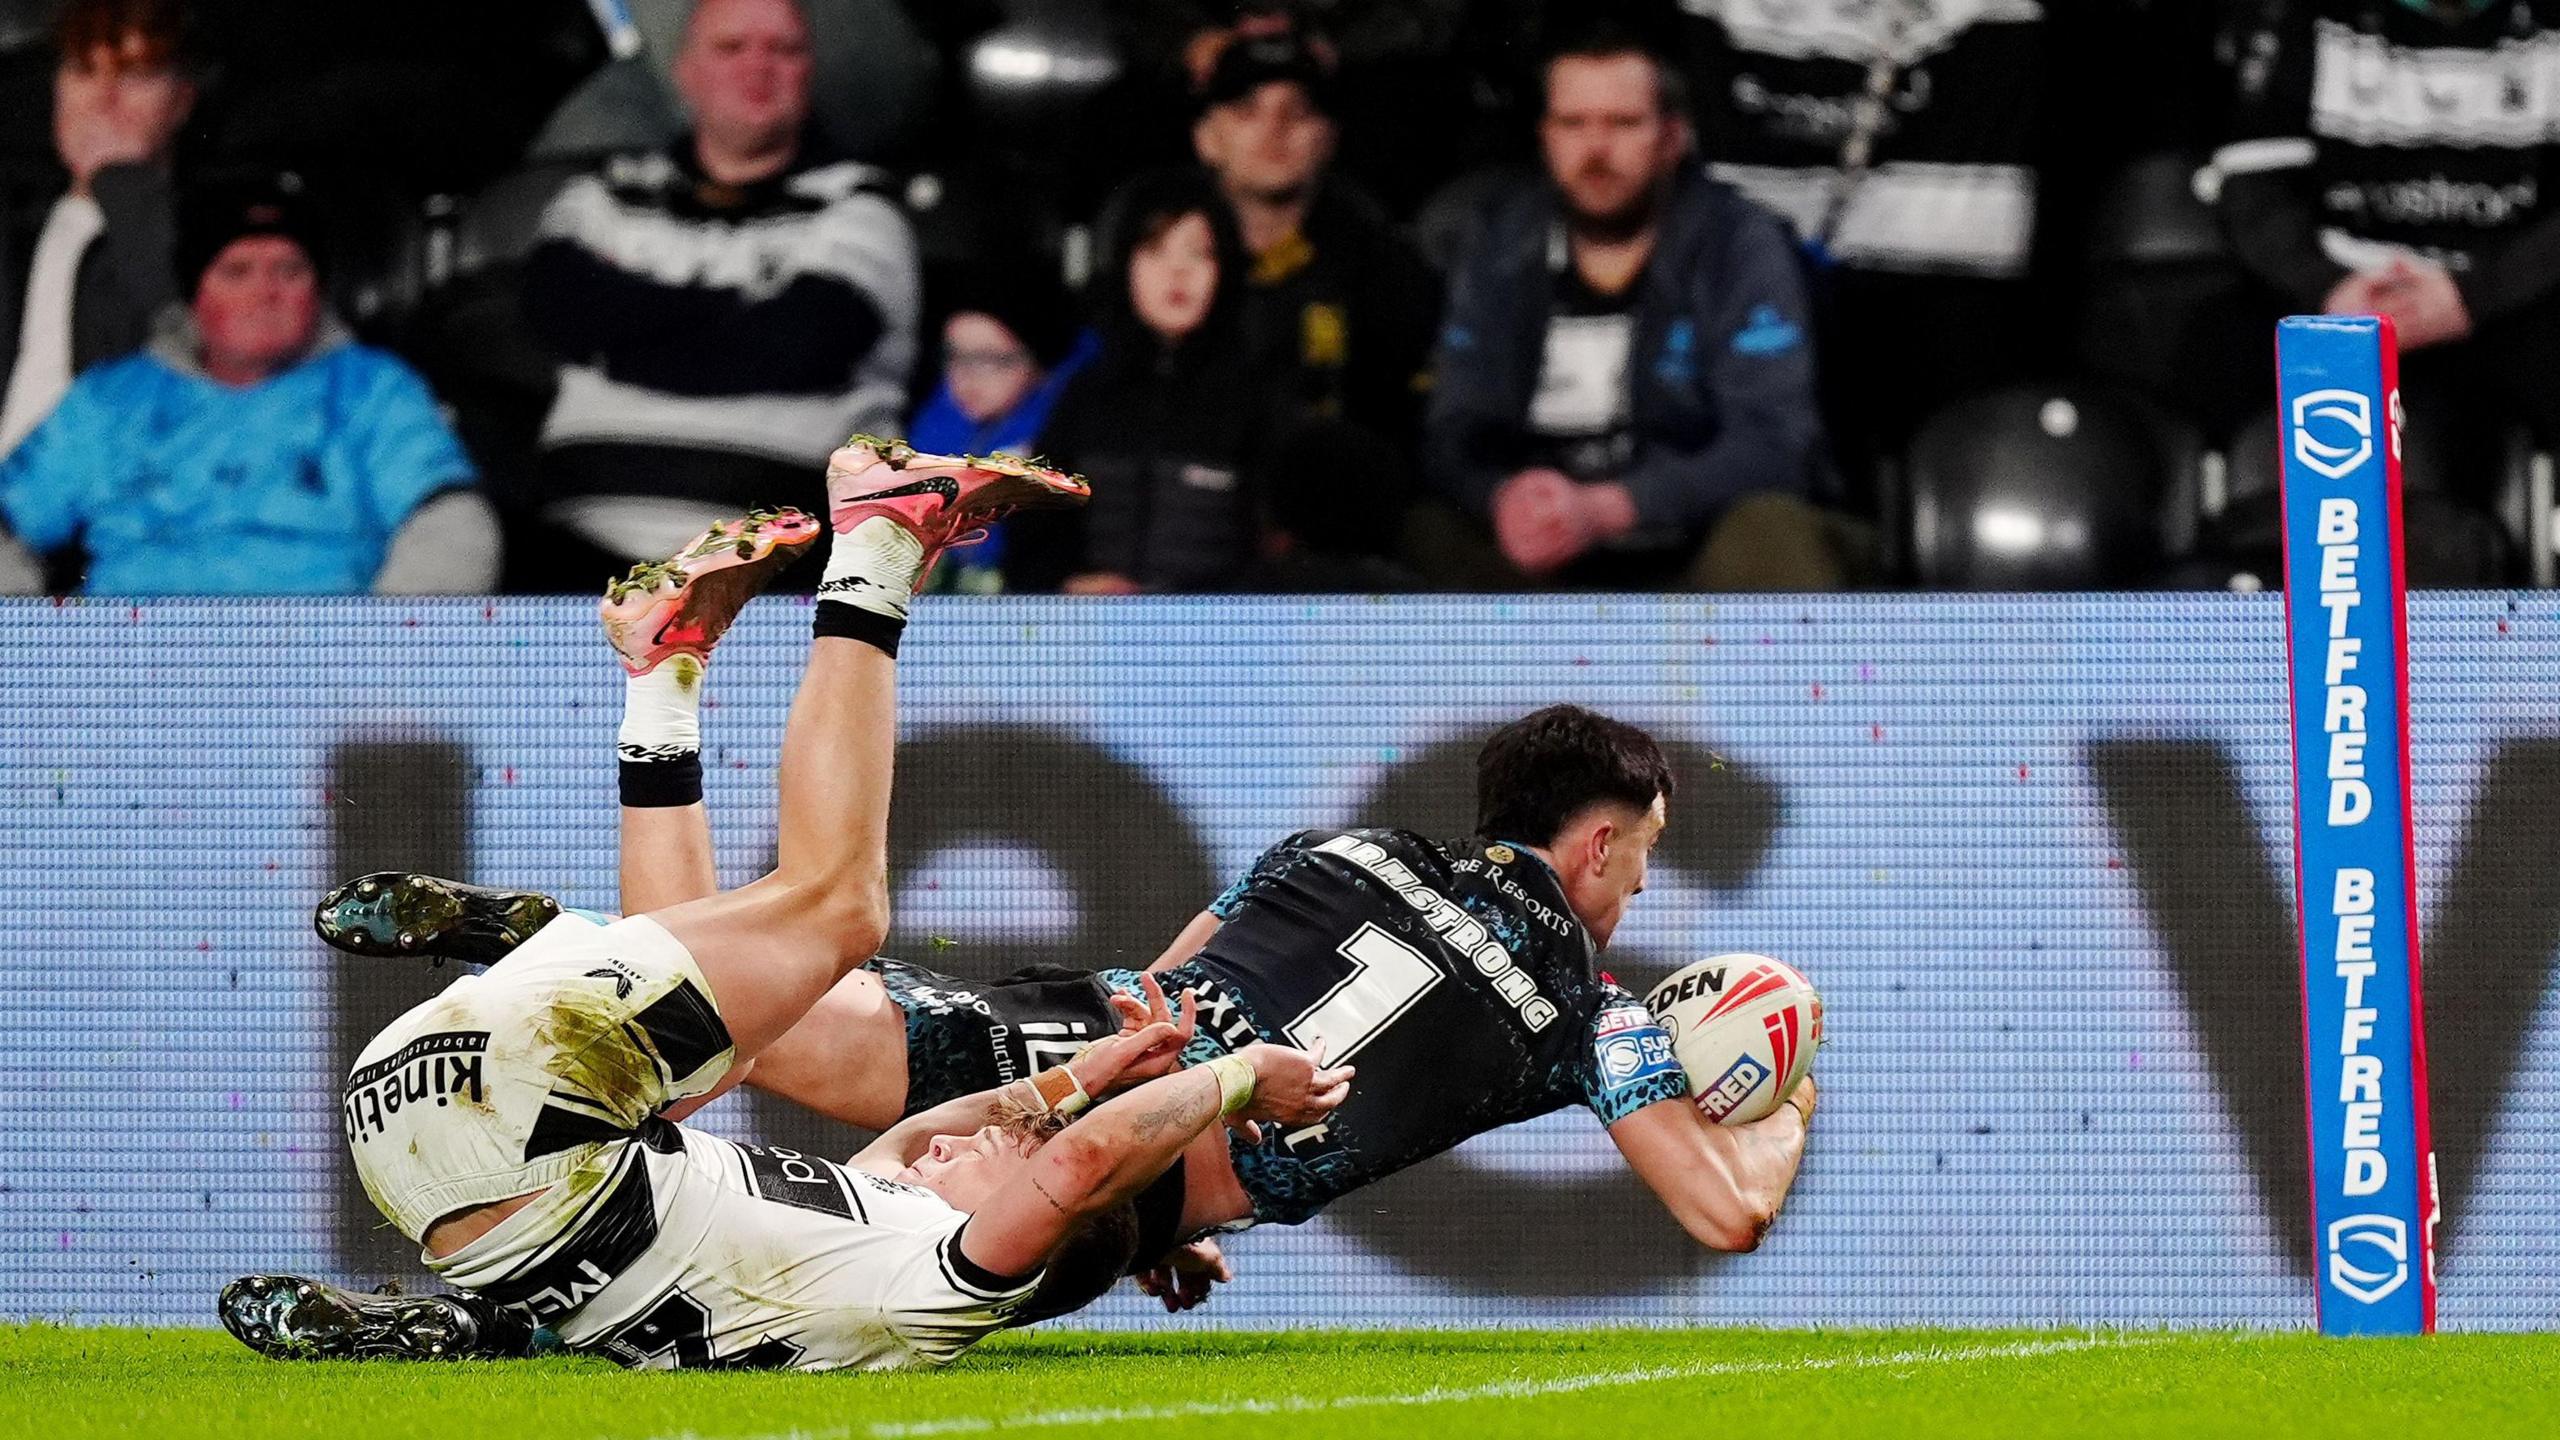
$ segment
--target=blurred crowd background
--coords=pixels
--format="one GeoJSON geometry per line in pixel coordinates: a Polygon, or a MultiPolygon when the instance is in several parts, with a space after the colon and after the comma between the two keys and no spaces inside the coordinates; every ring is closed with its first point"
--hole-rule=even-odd
{"type": "Polygon", "coordinates": [[[2560,430],[2560,205],[2540,207],[2560,138],[2560,0],[198,0],[0,0],[0,594],[582,592],[746,505],[819,505],[822,458],[851,431],[907,436],[920,450],[1037,452],[1095,481],[1085,513],[1013,522],[940,569],[936,584],[978,592],[2256,588],[2281,584],[2270,326],[2284,313],[2387,313],[2404,347],[2411,580],[2450,587],[2555,583],[2551,448],[2560,430]]]}

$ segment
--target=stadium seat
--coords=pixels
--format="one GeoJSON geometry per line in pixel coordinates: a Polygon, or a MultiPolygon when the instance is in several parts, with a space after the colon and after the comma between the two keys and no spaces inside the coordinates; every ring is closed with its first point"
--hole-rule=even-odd
{"type": "Polygon", "coordinates": [[[585,167],[567,161],[531,165],[499,179],[455,208],[447,234],[448,253],[434,269],[434,282],[404,326],[399,347],[455,412],[456,429],[484,470],[491,495],[504,507],[511,506],[534,466],[539,429],[556,387],[557,360],[533,335],[521,309],[521,264],[534,243],[543,209],[566,181],[585,167]]]}
{"type": "MultiPolygon", "coordinates": [[[[994,166],[965,165],[957,169],[924,173],[909,178],[902,195],[932,293],[932,277],[990,261],[990,257],[1037,257],[1040,263],[1065,267],[1073,218],[1047,188],[1028,190],[1010,180],[1008,171],[994,166]]],[[[1091,200],[1072,208],[1074,216],[1082,216],[1091,200]]],[[[1085,275],[1078,269],[1068,279],[1080,285],[1085,275]]],[[[1092,248],[1088,237],[1081,253],[1089,258],[1092,248]]]]}
{"type": "Polygon", "coordinates": [[[2216,213],[2193,193],[2194,159],[2181,152],[2162,152],[2136,158],[2101,189],[2090,223],[2080,282],[2083,294],[2076,350],[2085,373],[2132,387],[2156,402],[2218,434],[2259,403],[2267,387],[2265,309],[2225,244],[2216,213]]]}
{"type": "MultiPolygon", "coordinates": [[[[2495,448],[2478,442],[2440,409],[2419,401],[2409,406],[2403,426],[2403,483],[2406,490],[2464,494],[2481,493],[2479,476],[2513,447],[2511,437],[2495,448]]],[[[2271,408],[2253,416],[2234,434],[2229,446],[2227,501],[2236,503],[2254,496],[2276,494],[2281,480],[2276,416],[2271,408]]],[[[2206,496],[2207,515],[2219,508],[2206,496]]]]}
{"type": "Polygon", "coordinates": [[[51,31],[59,0],[0,0],[0,52],[40,50],[49,64],[52,60],[51,31]]]}
{"type": "Polygon", "coordinates": [[[409,329],[405,347],[442,390],[494,401],[510,412],[547,410],[557,361],[534,340],[520,313],[518,270],[538,235],[542,212],[565,183],[585,167],[569,162],[547,162],[528,166],[501,178],[459,206],[450,218],[448,255],[434,268],[432,288],[409,329]]]}
{"type": "MultiPolygon", "coordinates": [[[[2421,402],[2410,406],[2403,428],[2404,550],[2409,584],[2429,589],[2504,585],[2518,578],[2514,559],[2529,552],[2536,513],[2532,501],[2537,482],[2546,498],[2550,487],[2549,465],[2521,429],[2512,428],[2483,440],[2446,409],[2421,402]]],[[[2208,481],[2198,492],[2198,561],[2240,588],[2280,588],[2283,583],[2281,469],[2276,417],[2271,410],[2249,421],[2232,437],[2220,467],[2207,466],[2208,481]]],[[[2547,554],[2551,507],[2546,502],[2539,511],[2547,554]]]]}
{"type": "Polygon", "coordinates": [[[2181,460],[2173,430],[2138,400],[2109,387],[2066,384],[2010,386],[1956,403],[1923,424],[1901,471],[1899,514],[1890,516],[1914,582],[1927,587],[1971,590],[2113,588],[2135,585],[2148,576],[2162,551],[2158,517],[2181,460]]]}
{"type": "Polygon", "coordinates": [[[2198,162],[2182,152],[2156,152],[2130,160],[2101,192],[2090,223],[2090,258],[2094,266],[2159,267],[2225,259],[2228,253],[2217,215],[2195,192],[2193,177],[2198,162]]]}
{"type": "Polygon", "coordinates": [[[15,187],[46,183],[59,173],[52,128],[52,81],[57,62],[49,35],[52,6],[37,0],[0,0],[0,179],[15,187]]]}
{"type": "Polygon", "coordinates": [[[909,199],[934,202],[915,206],[919,247],[928,263],[946,267],[979,260],[992,241],[1006,254],[1029,252],[1052,257],[1080,284],[1093,252],[1089,223],[1097,207],[1132,170],[1151,164],[1150,153],[1128,128],[1130,80],[1110,6],[1100,0],[1005,0],[1003,22],[962,44],[954,60],[965,113],[944,131],[921,192],[911,186],[909,199]]]}
{"type": "Polygon", "coordinates": [[[425,201],[389,187],[335,176],[313,188],[329,236],[331,293],[341,312],[360,334],[379,339],[396,334],[423,299],[428,287],[428,219],[425,201]]]}
{"type": "Polygon", "coordinates": [[[1005,137],[1014,146],[1029,149],[1063,149],[1073,144],[1081,111],[1122,76],[1123,62],[1112,33],[1112,19],[1107,7],[1092,0],[1018,0],[1008,21],[978,38],[966,51],[966,87],[980,134],[1005,137]]]}
{"type": "Polygon", "coordinates": [[[1536,178],[1538,172],[1523,165],[1490,165],[1467,172],[1441,186],[1422,204],[1411,225],[1414,241],[1432,267],[1443,276],[1452,273],[1481,230],[1488,208],[1512,187],[1536,178]]]}
{"type": "Polygon", "coordinates": [[[2560,586],[2560,481],[2556,481],[2553,455],[2533,447],[2522,429],[2510,432],[2508,451],[2491,507],[2502,529],[2517,548],[2521,563],[2513,580],[2539,588],[2560,586]]]}
{"type": "Polygon", "coordinates": [[[568,181],[589,167],[575,162],[558,161],[533,164],[499,178],[459,207],[451,272],[456,275],[468,275],[496,265],[510,265],[523,261],[537,236],[543,211],[568,181]]]}

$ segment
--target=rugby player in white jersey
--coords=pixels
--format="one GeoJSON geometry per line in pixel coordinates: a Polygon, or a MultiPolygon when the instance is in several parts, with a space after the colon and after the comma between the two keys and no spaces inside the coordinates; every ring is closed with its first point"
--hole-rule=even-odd
{"type": "MultiPolygon", "coordinates": [[[[345,1130],[365,1191],[440,1278],[484,1302],[528,1312],[568,1344],[638,1366],[889,1367],[947,1360],[1020,1314],[1055,1256],[1116,1213],[1222,1119],[1310,1124],[1342,1103],[1352,1075],[1291,1047],[1261,1043],[1191,1068],[1172,1069],[1189,1032],[1152,992],[1149,1022],[1094,1047],[1081,1067],[952,1102],[897,1126],[849,1165],[731,1143],[676,1122],[726,1087],[837,983],[872,957],[887,927],[886,833],[896,721],[895,659],[911,596],[941,550],[1014,509],[1080,503],[1082,482],[1017,460],[959,462],[857,441],[831,458],[828,479],[835,544],[818,598],[810,657],[785,730],[777,868],[755,884],[607,924],[561,915],[484,974],[466,978],[396,1020],[360,1053],[345,1090],[345,1130]],[[1089,1088],[1143,1080],[1068,1127],[1055,1124],[1089,1088]]],[[[787,511],[715,529],[663,567],[643,567],[609,599],[608,622],[673,653],[691,634],[725,628],[778,546],[807,544],[816,522],[787,511]]],[[[225,1322],[255,1329],[254,1305],[236,1317],[226,1296],[225,1322]]]]}

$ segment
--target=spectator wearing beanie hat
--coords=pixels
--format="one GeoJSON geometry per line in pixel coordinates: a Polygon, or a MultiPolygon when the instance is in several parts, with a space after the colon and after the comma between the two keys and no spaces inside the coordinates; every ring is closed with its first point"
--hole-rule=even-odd
{"type": "MultiPolygon", "coordinates": [[[[1072,301],[1033,259],[1026,257],[1018,263],[983,262],[951,276],[940,300],[941,372],[907,432],[908,441],[921,451],[944,454],[1037,453],[1051,410],[1070,379],[1090,360],[1098,342],[1081,324],[1072,301]]],[[[999,523],[985,541],[955,553],[931,578],[935,588],[991,594],[1004,588],[1005,534],[999,523]]]]}
{"type": "Polygon", "coordinates": [[[175,253],[179,290],[190,302],[164,311],[146,348],[79,376],[52,415],[0,464],[0,524],[23,550],[50,557],[85,551],[88,594],[424,593],[484,589],[495,579],[495,518],[471,488],[475,472],[423,382],[393,355],[356,343],[321,303],[319,239],[294,184],[263,181],[209,192],[182,206],[175,253]]]}
{"type": "Polygon", "coordinates": [[[1060,390],[1096,347],[1063,289],[1040,272],[1036,261],[1020,265],[984,264],[953,275],[940,304],[941,373],[908,430],[908,439],[917,449],[935,453],[1031,453],[1060,390]]]}

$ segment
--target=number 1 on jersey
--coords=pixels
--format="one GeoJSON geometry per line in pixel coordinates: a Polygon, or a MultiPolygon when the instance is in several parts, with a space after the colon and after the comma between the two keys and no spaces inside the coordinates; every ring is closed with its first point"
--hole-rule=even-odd
{"type": "Polygon", "coordinates": [[[1283,1028],[1293,1044],[1302,1049],[1320,1052],[1328,1065],[1342,1064],[1395,1021],[1446,976],[1425,954],[1373,923],[1368,923],[1336,949],[1352,966],[1345,976],[1283,1028]]]}

